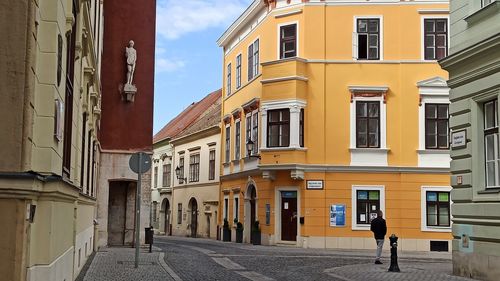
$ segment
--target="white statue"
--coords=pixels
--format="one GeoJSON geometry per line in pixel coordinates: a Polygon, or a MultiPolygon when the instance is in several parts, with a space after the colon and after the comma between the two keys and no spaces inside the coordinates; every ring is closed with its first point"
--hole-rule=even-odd
{"type": "Polygon", "coordinates": [[[130,40],[128,46],[125,51],[127,66],[127,82],[126,84],[132,85],[134,72],[135,70],[137,57],[137,53],[135,49],[134,48],[134,41],[130,40]]]}

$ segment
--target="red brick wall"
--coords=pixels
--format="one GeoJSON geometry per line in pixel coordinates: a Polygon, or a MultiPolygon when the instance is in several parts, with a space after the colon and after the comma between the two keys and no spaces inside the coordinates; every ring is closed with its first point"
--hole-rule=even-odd
{"type": "Polygon", "coordinates": [[[103,149],[112,150],[152,150],[153,108],[154,81],[155,32],[156,0],[105,0],[104,5],[104,35],[102,65],[102,115],[100,133],[100,141],[103,149]],[[137,87],[137,93],[135,97],[135,102],[127,102],[122,100],[119,89],[126,81],[125,48],[130,40],[134,40],[137,53],[137,62],[133,82],[137,87]]]}

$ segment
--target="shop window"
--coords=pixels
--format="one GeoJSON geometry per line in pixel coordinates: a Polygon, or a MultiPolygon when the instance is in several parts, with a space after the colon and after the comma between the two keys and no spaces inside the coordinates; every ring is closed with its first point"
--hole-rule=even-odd
{"type": "Polygon", "coordinates": [[[428,191],[426,193],[426,206],[427,226],[433,226],[450,227],[450,192],[428,191]]]}

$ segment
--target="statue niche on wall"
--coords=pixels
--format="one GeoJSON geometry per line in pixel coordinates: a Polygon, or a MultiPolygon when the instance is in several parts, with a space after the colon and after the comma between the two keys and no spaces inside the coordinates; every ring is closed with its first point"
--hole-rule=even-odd
{"type": "Polygon", "coordinates": [[[135,44],[133,40],[130,40],[128,45],[125,49],[126,64],[127,68],[126,82],[124,86],[124,92],[126,101],[132,102],[134,101],[137,90],[136,86],[133,83],[134,74],[136,66],[137,56],[137,52],[134,46],[135,44]]]}

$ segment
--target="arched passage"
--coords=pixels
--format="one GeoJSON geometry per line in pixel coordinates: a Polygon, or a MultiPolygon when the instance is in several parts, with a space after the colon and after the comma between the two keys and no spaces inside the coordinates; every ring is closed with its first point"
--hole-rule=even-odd
{"type": "Polygon", "coordinates": [[[244,241],[247,243],[251,243],[251,230],[254,223],[257,219],[257,193],[256,188],[254,183],[249,183],[246,190],[245,194],[244,215],[245,213],[244,220],[244,241]]]}
{"type": "Polygon", "coordinates": [[[191,237],[195,238],[197,237],[198,219],[198,204],[196,199],[195,198],[191,198],[189,204],[189,208],[191,211],[191,221],[190,225],[191,231],[191,237]]]}
{"type": "Polygon", "coordinates": [[[160,218],[163,223],[163,227],[162,229],[166,236],[167,235],[171,235],[170,226],[170,214],[171,216],[170,203],[169,201],[166,197],[162,202],[160,216],[160,218]]]}

